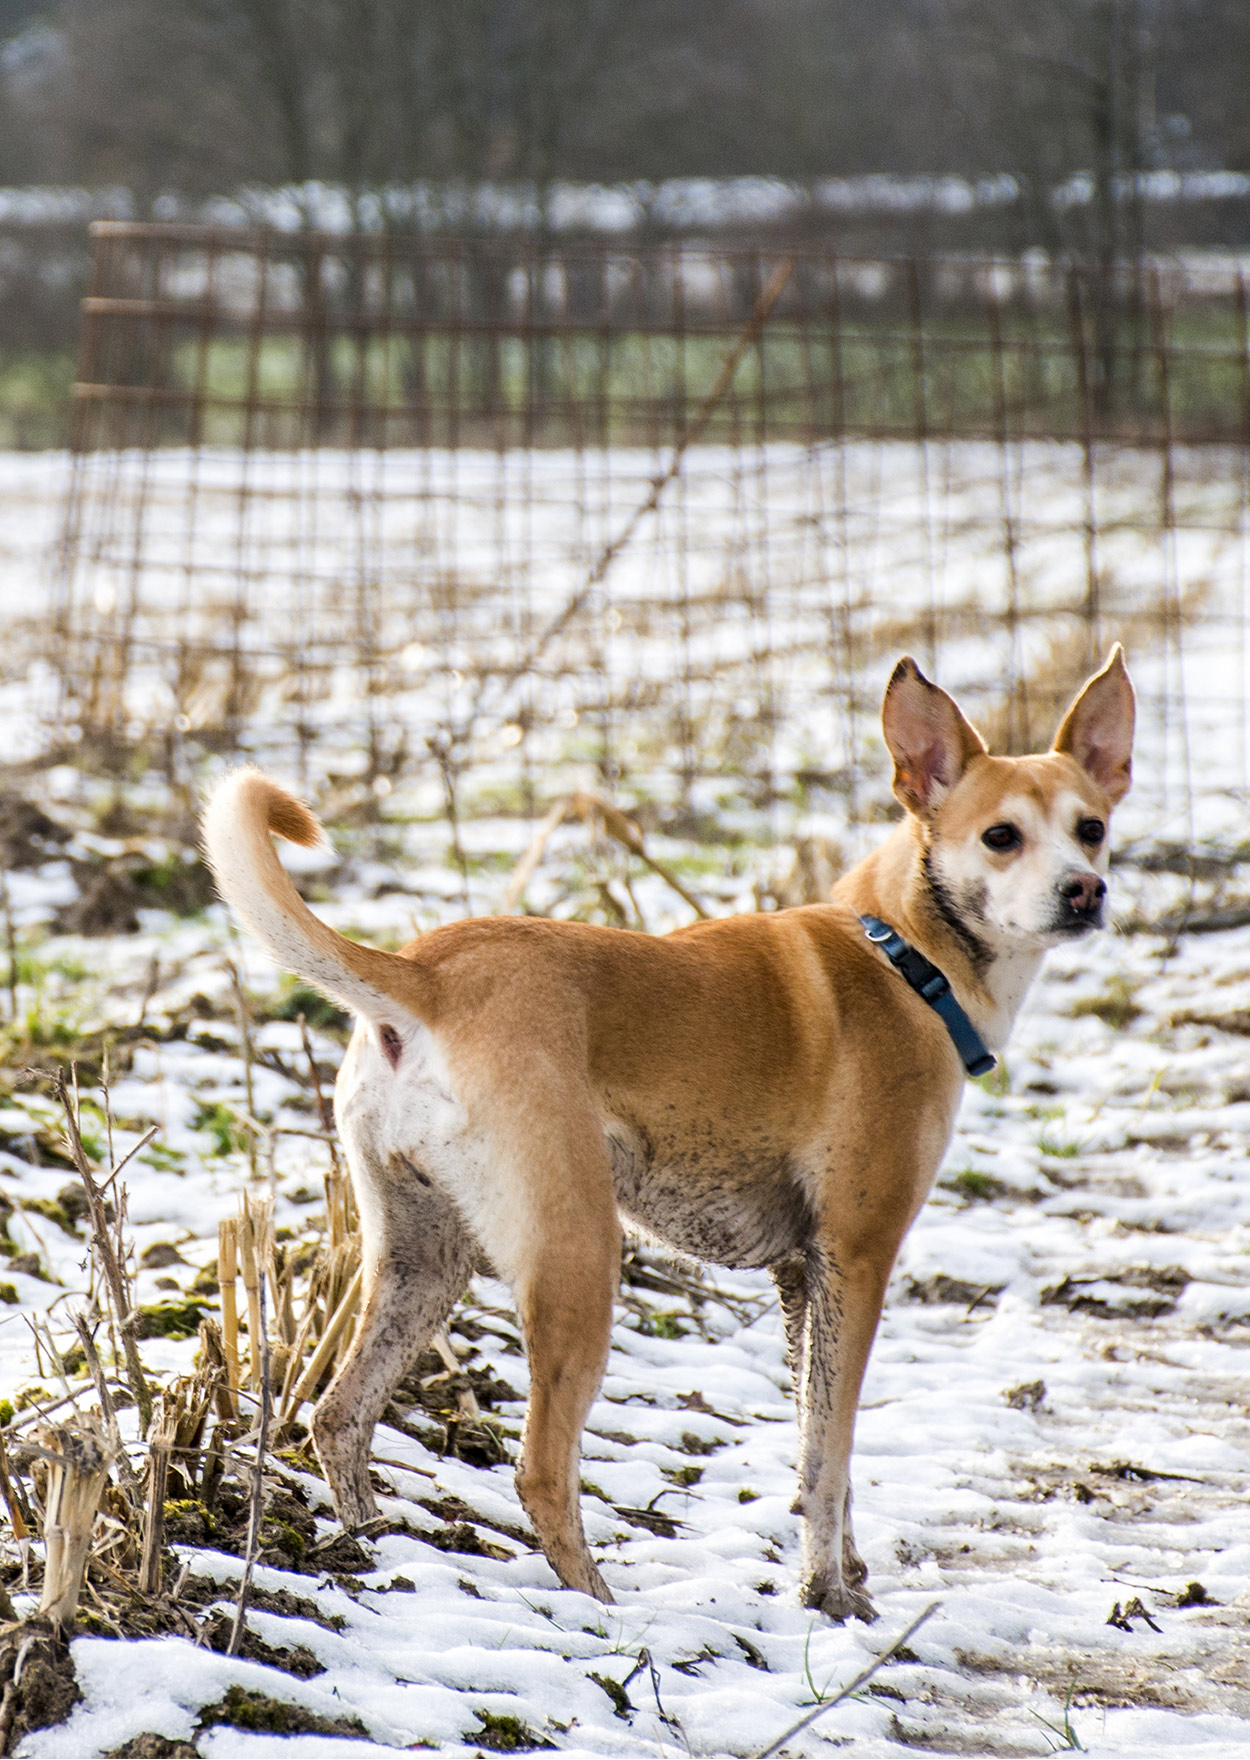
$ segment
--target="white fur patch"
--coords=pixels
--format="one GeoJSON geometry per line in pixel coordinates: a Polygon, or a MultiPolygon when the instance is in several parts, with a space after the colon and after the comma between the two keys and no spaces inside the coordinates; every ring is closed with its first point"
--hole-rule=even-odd
{"type": "MultiPolygon", "coordinates": [[[[398,1068],[391,1066],[373,1028],[360,1023],[339,1073],[335,1096],[336,1116],[359,1189],[379,1177],[394,1177],[390,1171],[402,1160],[436,1183],[453,1202],[505,1281],[514,1281],[535,1223],[523,1176],[507,1165],[506,1149],[472,1127],[467,1109],[459,1098],[438,1037],[422,1024],[412,1023],[405,1032],[398,1068]]],[[[378,1251],[382,1207],[376,1193],[357,1189],[367,1253],[378,1251]]]]}

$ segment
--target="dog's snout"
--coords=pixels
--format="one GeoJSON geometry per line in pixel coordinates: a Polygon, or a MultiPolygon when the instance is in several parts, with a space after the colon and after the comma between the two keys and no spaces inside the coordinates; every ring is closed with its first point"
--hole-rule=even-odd
{"type": "Polygon", "coordinates": [[[1075,915],[1092,916],[1100,909],[1107,890],[1106,885],[1102,878],[1093,872],[1073,874],[1059,886],[1059,892],[1075,915]]]}

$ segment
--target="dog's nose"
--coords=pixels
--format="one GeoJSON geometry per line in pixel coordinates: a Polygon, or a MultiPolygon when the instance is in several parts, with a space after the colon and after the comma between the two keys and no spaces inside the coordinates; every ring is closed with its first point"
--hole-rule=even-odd
{"type": "Polygon", "coordinates": [[[1077,915],[1092,915],[1099,909],[1106,894],[1106,885],[1100,876],[1092,872],[1073,875],[1059,886],[1060,895],[1077,915]]]}

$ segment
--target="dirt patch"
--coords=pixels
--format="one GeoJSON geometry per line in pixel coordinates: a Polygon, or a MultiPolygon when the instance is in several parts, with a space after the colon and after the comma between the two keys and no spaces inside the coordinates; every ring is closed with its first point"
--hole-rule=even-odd
{"type": "Polygon", "coordinates": [[[0,863],[6,869],[31,868],[57,858],[72,835],[68,828],[57,823],[32,802],[15,793],[0,791],[0,863]]]}
{"type": "Polygon", "coordinates": [[[939,1273],[923,1280],[906,1278],[901,1300],[931,1305],[994,1306],[1004,1286],[980,1285],[971,1283],[939,1273]]]}
{"type": "Polygon", "coordinates": [[[199,1760],[199,1751],[193,1742],[168,1738],[153,1732],[142,1732],[120,1747],[109,1751],[106,1760],[199,1760]]]}
{"type": "Polygon", "coordinates": [[[484,1710],[476,1710],[474,1714],[482,1727],[476,1732],[470,1732],[466,1739],[484,1748],[501,1752],[515,1752],[553,1749],[556,1744],[539,1736],[517,1717],[506,1715],[496,1715],[484,1710]]]}
{"type": "Polygon", "coordinates": [[[1060,1283],[1043,1289],[1039,1298],[1041,1306],[1061,1306],[1072,1312],[1086,1313],[1103,1319],[1153,1319],[1172,1312],[1178,1298],[1191,1280],[1181,1267],[1122,1267],[1113,1273],[1063,1278],[1060,1283]],[[1117,1294],[1110,1298],[1095,1293],[1098,1285],[1125,1291],[1123,1298],[1117,1294]]]}
{"type": "Polygon", "coordinates": [[[286,1735],[306,1733],[367,1738],[369,1733],[358,1717],[327,1718],[297,1705],[237,1686],[231,1686],[221,1700],[202,1708],[198,1728],[205,1730],[215,1725],[226,1724],[241,1730],[286,1735]]]}
{"type": "MultiPolygon", "coordinates": [[[[288,1646],[272,1646],[246,1624],[238,1653],[247,1659],[281,1670],[300,1679],[309,1679],[325,1671],[325,1666],[306,1646],[295,1643],[288,1646]]],[[[207,1646],[219,1654],[227,1654],[233,1629],[233,1615],[222,1608],[209,1617],[202,1629],[207,1646]]]]}
{"type": "MultiPolygon", "coordinates": [[[[359,1540],[342,1532],[318,1539],[316,1518],[301,1487],[293,1485],[279,1488],[268,1496],[261,1524],[259,1560],[276,1568],[308,1575],[366,1570],[371,1567],[371,1556],[359,1540]]],[[[229,1482],[218,1489],[211,1505],[199,1498],[171,1501],[166,1504],[166,1538],[170,1545],[208,1546],[239,1557],[245,1555],[249,1516],[248,1497],[240,1487],[229,1482]]]]}
{"type": "Polygon", "coordinates": [[[0,1741],[0,1752],[11,1753],[30,1732],[63,1723],[81,1696],[68,1646],[42,1621],[37,1618],[7,1627],[0,1635],[0,1688],[6,1693],[18,1676],[11,1720],[0,1741]]]}
{"type": "Polygon", "coordinates": [[[79,890],[78,898],[59,908],[53,918],[54,933],[75,934],[87,937],[137,933],[140,927],[139,911],[152,905],[153,899],[143,891],[125,866],[118,864],[98,865],[77,863],[74,868],[79,890]]]}

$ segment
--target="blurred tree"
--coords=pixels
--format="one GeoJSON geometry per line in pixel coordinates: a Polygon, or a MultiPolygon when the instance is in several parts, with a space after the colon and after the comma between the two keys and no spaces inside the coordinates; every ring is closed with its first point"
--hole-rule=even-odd
{"type": "Polygon", "coordinates": [[[544,193],[555,179],[629,180],[757,174],[799,179],[873,171],[1012,173],[1020,188],[1018,238],[1092,262],[1141,249],[1143,218],[1133,176],[1163,163],[1250,164],[1250,0],[879,0],[870,8],[851,0],[608,0],[72,0],[0,0],[0,176],[131,187],[143,212],[161,195],[191,199],[252,185],[335,183],[357,202],[419,180],[518,181],[544,193]]]}
{"type": "Polygon", "coordinates": [[[1085,271],[1074,285],[1089,343],[1090,394],[1098,414],[1107,415],[1122,392],[1130,392],[1138,369],[1143,311],[1142,266],[1146,249],[1144,177],[1161,160],[1156,98],[1159,68],[1174,13],[1165,0],[948,0],[942,13],[929,23],[952,115],[961,120],[969,161],[981,169],[1011,174],[1020,192],[1015,218],[1019,245],[1038,244],[1085,271]]]}

